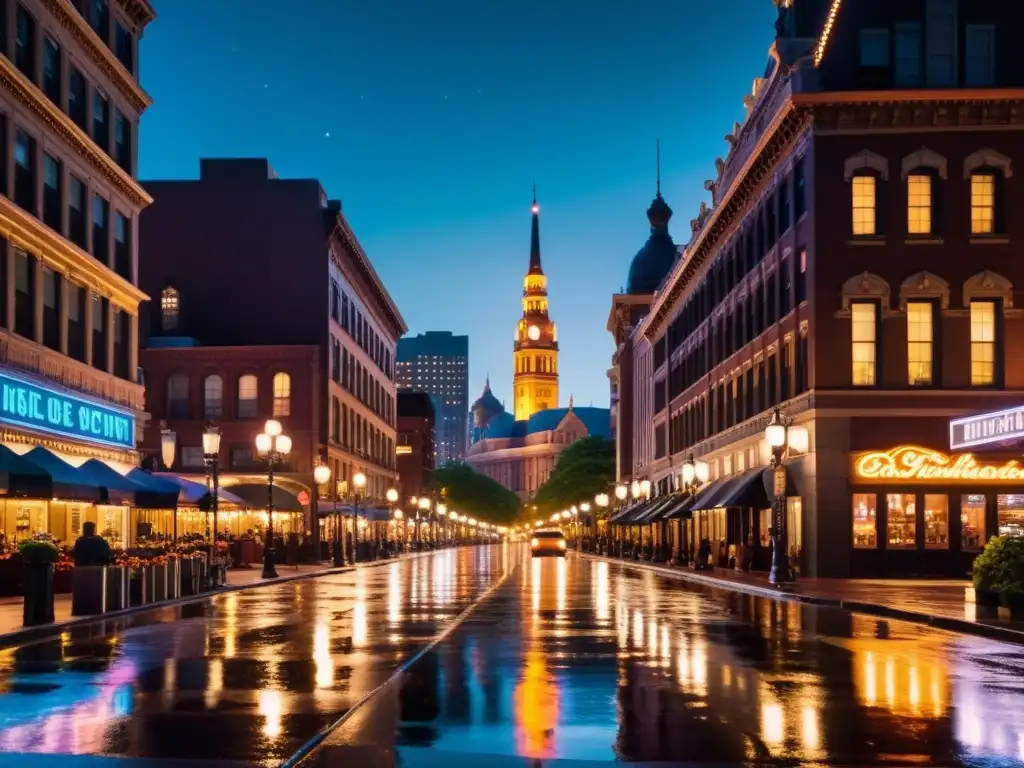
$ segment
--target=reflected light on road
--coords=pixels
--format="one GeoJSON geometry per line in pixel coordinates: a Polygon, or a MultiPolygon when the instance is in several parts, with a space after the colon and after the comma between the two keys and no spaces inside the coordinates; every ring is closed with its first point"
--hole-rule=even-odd
{"type": "Polygon", "coordinates": [[[389,625],[393,626],[398,624],[401,618],[401,607],[402,597],[400,564],[397,561],[389,566],[388,585],[387,599],[388,605],[388,619],[389,625]]]}
{"type": "Polygon", "coordinates": [[[802,707],[801,716],[801,736],[804,747],[810,751],[815,751],[819,749],[820,745],[820,735],[818,721],[818,716],[815,707],[811,705],[806,705],[802,707]]]}
{"type": "Polygon", "coordinates": [[[633,628],[632,643],[634,648],[639,648],[643,647],[644,626],[643,614],[638,610],[635,610],[633,617],[633,628]]]}
{"type": "Polygon", "coordinates": [[[331,688],[334,683],[334,663],[330,650],[329,622],[325,619],[318,619],[314,631],[313,658],[315,666],[315,681],[318,688],[331,688]]]}
{"type": "Polygon", "coordinates": [[[517,751],[520,755],[538,759],[556,756],[552,736],[559,719],[560,693],[557,685],[549,679],[544,652],[540,650],[530,650],[526,652],[523,674],[514,692],[513,699],[515,718],[517,751]]]}
{"type": "MultiPolygon", "coordinates": [[[[761,734],[762,740],[768,747],[777,747],[783,744],[785,736],[785,727],[783,707],[779,702],[765,698],[761,706],[761,734]]],[[[765,691],[763,695],[771,696],[765,691]]]]}
{"type": "Polygon", "coordinates": [[[533,558],[531,562],[531,568],[532,608],[535,619],[539,615],[541,587],[541,561],[537,558],[533,558]]]}
{"type": "Polygon", "coordinates": [[[595,564],[596,596],[596,616],[598,621],[603,622],[610,620],[609,570],[609,566],[607,562],[600,561],[595,564]]]}
{"type": "Polygon", "coordinates": [[[237,616],[239,599],[237,591],[225,595],[224,608],[225,623],[224,638],[224,647],[223,656],[226,658],[234,658],[237,652],[237,616]]]}
{"type": "Polygon", "coordinates": [[[207,709],[212,709],[216,708],[219,701],[220,695],[223,690],[223,660],[219,658],[211,658],[208,662],[208,673],[207,684],[204,694],[204,703],[207,709]]]}
{"type": "Polygon", "coordinates": [[[282,734],[282,719],[284,712],[283,692],[276,690],[260,690],[258,696],[258,712],[264,719],[262,730],[263,734],[269,739],[276,739],[282,734]]]}
{"type": "Polygon", "coordinates": [[[355,601],[352,614],[352,632],[351,639],[353,648],[361,648],[366,644],[368,635],[367,591],[365,583],[365,570],[360,569],[357,573],[357,581],[355,593],[355,601]]]}
{"type": "Polygon", "coordinates": [[[564,614],[566,607],[567,581],[567,563],[565,557],[557,559],[557,610],[559,614],[564,614]]]}

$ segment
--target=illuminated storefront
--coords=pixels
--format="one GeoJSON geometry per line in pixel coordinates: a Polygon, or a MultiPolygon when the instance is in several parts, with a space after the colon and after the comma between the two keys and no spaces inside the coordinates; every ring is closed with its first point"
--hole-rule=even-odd
{"type": "Polygon", "coordinates": [[[970,453],[949,453],[913,445],[903,445],[884,450],[858,452],[851,455],[852,575],[966,574],[973,559],[992,535],[1024,535],[1024,462],[1019,456],[977,455],[970,453]]]}

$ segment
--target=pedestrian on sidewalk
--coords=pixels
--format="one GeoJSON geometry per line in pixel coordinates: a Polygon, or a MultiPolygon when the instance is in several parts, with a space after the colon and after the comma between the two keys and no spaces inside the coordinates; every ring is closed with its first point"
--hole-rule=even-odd
{"type": "Polygon", "coordinates": [[[76,566],[106,566],[111,564],[113,558],[109,543],[101,536],[96,534],[96,524],[90,521],[84,523],[82,535],[76,541],[74,547],[74,558],[76,566]]]}

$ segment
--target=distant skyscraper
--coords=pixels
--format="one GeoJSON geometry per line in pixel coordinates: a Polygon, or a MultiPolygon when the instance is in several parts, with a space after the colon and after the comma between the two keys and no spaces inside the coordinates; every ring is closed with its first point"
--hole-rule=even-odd
{"type": "Polygon", "coordinates": [[[449,332],[437,331],[399,339],[396,360],[396,381],[399,389],[427,393],[433,397],[436,414],[436,462],[439,467],[447,461],[461,461],[466,457],[468,432],[468,336],[456,336],[449,332]]]}

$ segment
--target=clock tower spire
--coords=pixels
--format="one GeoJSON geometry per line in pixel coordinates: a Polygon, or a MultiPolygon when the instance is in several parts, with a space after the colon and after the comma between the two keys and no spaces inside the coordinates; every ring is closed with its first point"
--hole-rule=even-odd
{"type": "Polygon", "coordinates": [[[556,326],[549,318],[546,279],[541,264],[539,228],[539,208],[534,184],[529,265],[525,278],[522,303],[523,314],[517,326],[514,344],[514,372],[513,386],[515,420],[525,420],[538,411],[558,406],[558,375],[557,368],[558,348],[556,326]]]}

